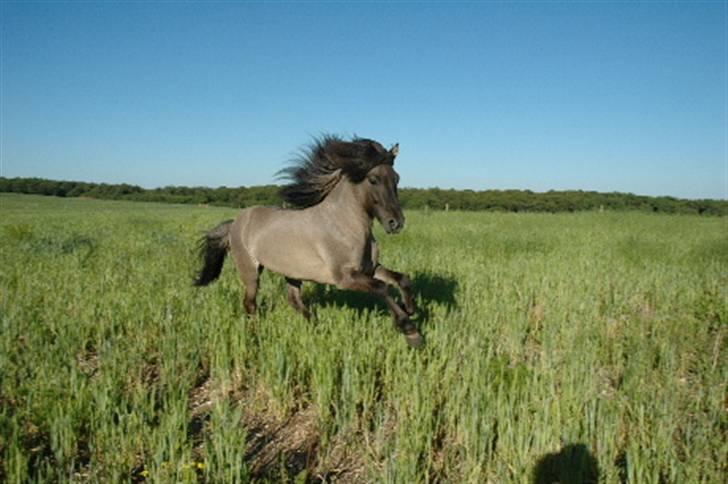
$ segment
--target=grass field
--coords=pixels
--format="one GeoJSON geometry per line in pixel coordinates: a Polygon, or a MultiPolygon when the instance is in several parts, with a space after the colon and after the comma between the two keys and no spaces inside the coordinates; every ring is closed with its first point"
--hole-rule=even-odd
{"type": "Polygon", "coordinates": [[[410,273],[421,310],[417,319],[427,340],[425,348],[413,351],[396,331],[385,308],[368,297],[307,284],[304,295],[318,316],[309,323],[287,305],[283,278],[266,272],[259,296],[260,317],[249,319],[241,309],[241,287],[231,264],[227,263],[220,281],[204,289],[191,288],[191,276],[198,263],[192,252],[200,233],[237,212],[229,209],[54,198],[0,194],[0,481],[183,482],[289,481],[390,482],[621,482],[652,483],[723,482],[728,474],[728,360],[724,344],[728,331],[728,219],[625,213],[530,214],[409,212],[404,233],[387,237],[377,228],[385,265],[410,273]]]}

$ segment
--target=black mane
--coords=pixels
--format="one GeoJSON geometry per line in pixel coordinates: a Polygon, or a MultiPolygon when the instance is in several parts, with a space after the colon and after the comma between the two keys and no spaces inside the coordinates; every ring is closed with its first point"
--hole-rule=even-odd
{"type": "Polygon", "coordinates": [[[394,164],[394,155],[379,143],[373,140],[355,137],[350,141],[346,141],[338,136],[327,134],[313,140],[311,144],[301,149],[297,157],[292,160],[292,165],[278,172],[279,176],[291,182],[280,189],[280,194],[284,201],[295,207],[304,208],[318,204],[334,187],[339,178],[339,174],[346,176],[354,183],[360,183],[372,168],[381,164],[394,164]]]}

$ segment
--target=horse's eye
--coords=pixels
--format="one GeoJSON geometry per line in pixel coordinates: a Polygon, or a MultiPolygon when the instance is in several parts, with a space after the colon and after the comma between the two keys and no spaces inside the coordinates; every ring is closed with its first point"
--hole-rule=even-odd
{"type": "Polygon", "coordinates": [[[379,178],[376,176],[372,176],[368,177],[369,182],[373,185],[375,185],[379,183],[379,178]]]}

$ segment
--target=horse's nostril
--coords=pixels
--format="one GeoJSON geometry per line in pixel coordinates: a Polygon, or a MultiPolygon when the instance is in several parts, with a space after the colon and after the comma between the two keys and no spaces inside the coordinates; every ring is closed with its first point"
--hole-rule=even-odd
{"type": "Polygon", "coordinates": [[[388,223],[389,227],[391,230],[395,230],[399,228],[399,223],[394,219],[390,219],[388,223]]]}

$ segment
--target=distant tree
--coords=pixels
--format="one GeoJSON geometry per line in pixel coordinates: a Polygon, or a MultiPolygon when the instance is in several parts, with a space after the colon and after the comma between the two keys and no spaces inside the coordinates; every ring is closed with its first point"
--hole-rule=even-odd
{"type": "MultiPolygon", "coordinates": [[[[487,190],[483,191],[444,189],[436,188],[402,188],[399,193],[402,206],[406,209],[461,210],[477,210],[523,212],[569,212],[585,210],[638,210],[662,213],[714,215],[728,216],[728,200],[685,200],[672,197],[649,197],[626,193],[602,193],[586,191],[553,191],[538,193],[527,190],[487,190]]],[[[279,187],[272,185],[245,187],[200,187],[168,186],[150,189],[128,184],[103,184],[68,181],[58,181],[36,178],[0,178],[0,192],[10,192],[71,197],[83,196],[87,197],[177,203],[198,204],[202,203],[235,207],[245,207],[255,205],[282,205],[278,193],[279,187]]]]}

